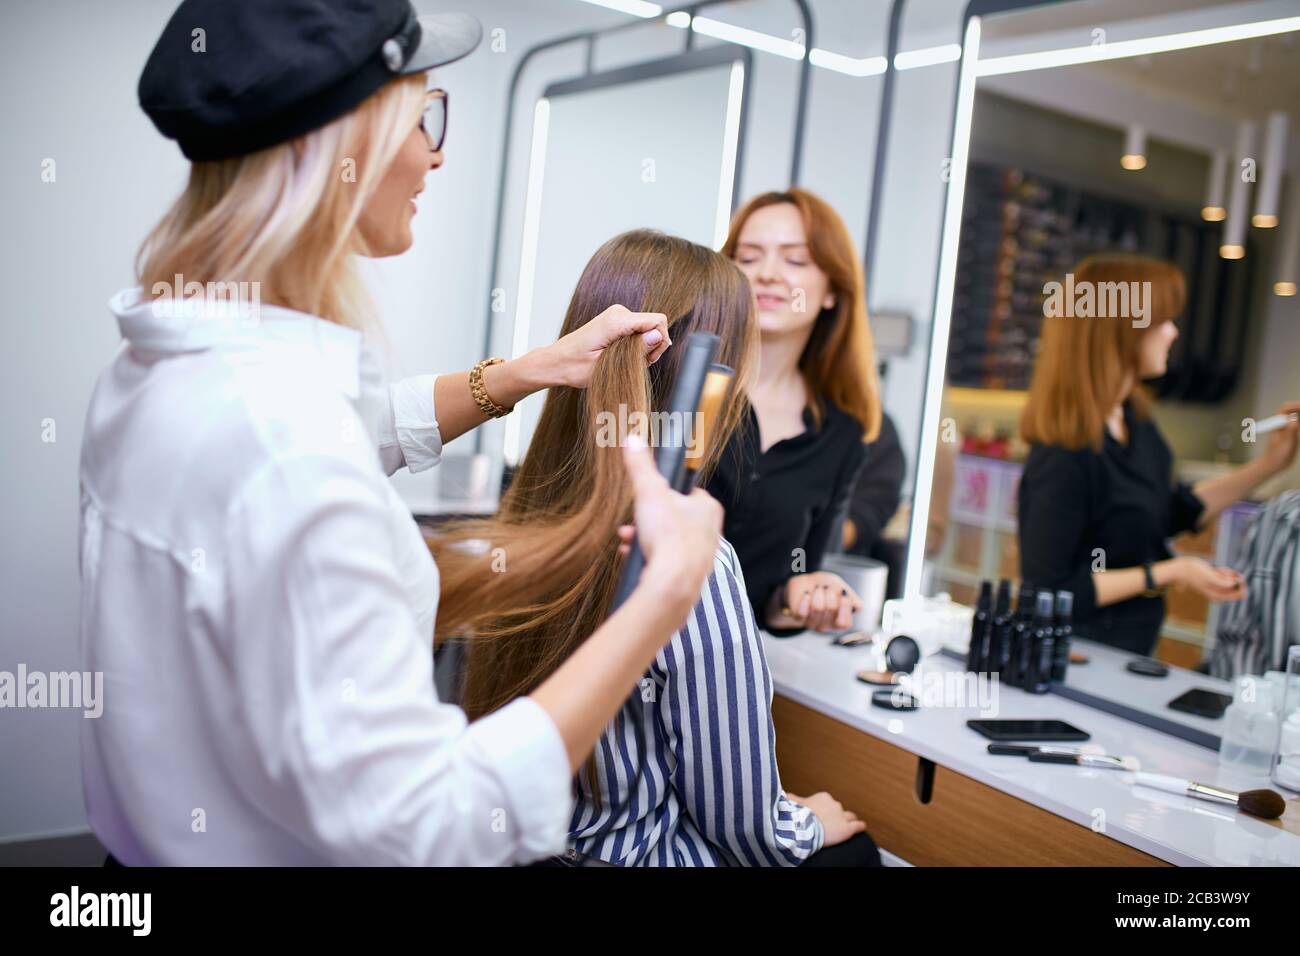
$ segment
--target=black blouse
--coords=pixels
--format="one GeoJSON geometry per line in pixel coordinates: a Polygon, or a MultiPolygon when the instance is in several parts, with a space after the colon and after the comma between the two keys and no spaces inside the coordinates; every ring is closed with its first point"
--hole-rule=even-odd
{"type": "MultiPolygon", "coordinates": [[[[818,429],[809,408],[804,410],[805,432],[776,443],[761,453],[758,420],[752,408],[725,448],[707,489],[725,508],[724,534],[740,559],[749,599],[759,627],[767,628],[764,615],[769,596],[795,574],[818,571],[832,533],[837,528],[865,455],[862,427],[857,420],[826,400],[823,421],[818,429]]],[[[789,634],[798,632],[794,629],[772,633],[789,634]]]]}
{"type": "Polygon", "coordinates": [[[1019,538],[1022,578],[1033,585],[1074,592],[1074,629],[1077,634],[1146,656],[1155,648],[1165,611],[1163,597],[1137,597],[1098,608],[1091,572],[1132,567],[1172,557],[1166,541],[1176,534],[1194,529],[1205,506],[1188,485],[1172,483],[1172,454],[1153,421],[1137,419],[1127,402],[1123,411],[1130,441],[1123,446],[1106,431],[1100,453],[1090,448],[1068,450],[1058,446],[1032,446],[1019,486],[1019,538]]]}

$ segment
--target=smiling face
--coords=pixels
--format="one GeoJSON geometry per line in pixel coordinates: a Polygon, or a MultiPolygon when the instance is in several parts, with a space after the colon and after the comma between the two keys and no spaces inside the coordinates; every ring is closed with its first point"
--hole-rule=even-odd
{"type": "Polygon", "coordinates": [[[760,329],[763,334],[808,333],[822,309],[834,306],[835,298],[827,275],[812,259],[802,218],[798,208],[789,202],[779,202],[755,210],[742,225],[735,250],[735,261],[748,278],[756,294],[760,329]]]}
{"type": "Polygon", "coordinates": [[[431,150],[428,138],[417,122],[411,128],[388,169],[363,209],[357,227],[371,257],[393,256],[405,251],[412,245],[411,219],[417,210],[415,198],[424,189],[424,177],[430,170],[439,168],[444,162],[444,152],[431,150]]]}

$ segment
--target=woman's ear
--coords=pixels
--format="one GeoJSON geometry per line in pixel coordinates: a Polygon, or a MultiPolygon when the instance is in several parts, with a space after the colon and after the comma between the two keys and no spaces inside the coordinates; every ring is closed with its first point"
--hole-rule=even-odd
{"type": "Polygon", "coordinates": [[[829,309],[834,307],[837,301],[837,295],[833,292],[828,292],[823,300],[822,307],[825,309],[829,309]]]}

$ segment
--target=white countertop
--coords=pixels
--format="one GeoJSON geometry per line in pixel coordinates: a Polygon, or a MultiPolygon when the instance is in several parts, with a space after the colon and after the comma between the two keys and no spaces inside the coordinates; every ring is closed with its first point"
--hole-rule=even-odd
{"type": "MultiPolygon", "coordinates": [[[[982,712],[977,703],[959,707],[939,703],[906,713],[872,706],[871,693],[882,688],[856,681],[855,672],[876,665],[871,647],[845,648],[832,645],[828,636],[808,633],[790,638],[765,637],[765,650],[777,693],[823,714],[1083,826],[1102,820],[1106,836],[1176,865],[1300,865],[1300,837],[1275,822],[1260,821],[1222,805],[1132,786],[1128,772],[1029,762],[1021,757],[989,755],[988,740],[964,725],[969,718],[988,717],[1065,720],[1092,735],[1085,748],[1120,756],[1136,756],[1144,770],[1180,776],[1237,790],[1270,787],[1289,797],[1287,819],[1300,814],[1296,796],[1272,785],[1267,778],[1220,771],[1215,752],[1055,695],[1033,695],[1014,688],[998,686],[996,713],[982,712]]],[[[916,671],[922,694],[941,673],[961,675],[961,664],[941,656],[931,656],[916,671]]],[[[1168,680],[1154,682],[1172,688],[1168,680]]]]}

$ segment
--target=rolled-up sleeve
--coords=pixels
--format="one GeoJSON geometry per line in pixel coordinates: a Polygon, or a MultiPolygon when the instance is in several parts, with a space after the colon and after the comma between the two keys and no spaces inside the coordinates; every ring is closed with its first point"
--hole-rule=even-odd
{"type": "Polygon", "coordinates": [[[379,446],[380,458],[386,473],[390,475],[404,466],[416,474],[440,463],[443,444],[437,420],[434,393],[436,375],[426,374],[406,378],[388,385],[389,413],[380,425],[379,446]]]}
{"type": "Polygon", "coordinates": [[[273,460],[249,480],[227,514],[230,661],[239,709],[232,718],[244,725],[253,769],[240,780],[261,810],[334,862],[356,865],[491,865],[530,861],[564,850],[572,803],[570,770],[564,745],[551,718],[526,697],[471,725],[460,709],[436,700],[429,642],[419,635],[397,571],[397,530],[386,511],[382,476],[364,461],[314,454],[273,460]]]}

